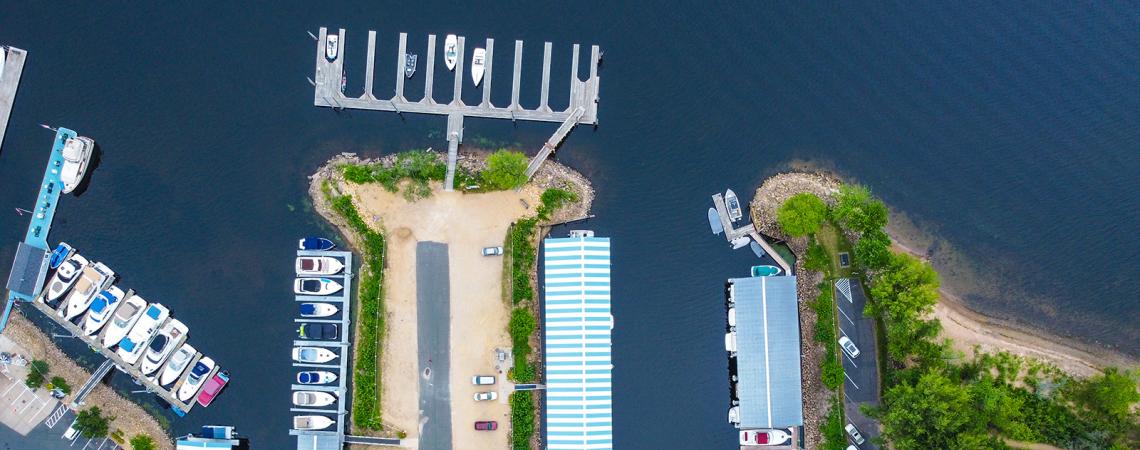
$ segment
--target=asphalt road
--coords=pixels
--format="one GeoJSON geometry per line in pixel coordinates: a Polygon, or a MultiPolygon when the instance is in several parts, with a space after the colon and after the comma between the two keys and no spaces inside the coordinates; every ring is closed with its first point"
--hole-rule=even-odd
{"type": "Polygon", "coordinates": [[[879,436],[877,421],[866,416],[860,410],[860,405],[878,406],[880,401],[879,380],[880,376],[877,363],[877,353],[874,320],[863,315],[867,299],[858,282],[854,278],[851,282],[851,297],[850,301],[836,289],[835,296],[839,312],[838,321],[841,335],[846,336],[853,341],[861,353],[854,359],[841,349],[845,374],[844,403],[848,421],[856,426],[865,441],[859,448],[864,449],[877,449],[870,441],[879,436]]]}
{"type": "Polygon", "coordinates": [[[108,437],[89,439],[79,436],[74,440],[65,440],[62,436],[76,416],[68,410],[50,429],[44,422],[40,422],[28,435],[23,436],[9,428],[4,426],[0,426],[0,450],[112,450],[120,448],[108,437]]]}
{"type": "Polygon", "coordinates": [[[450,312],[448,249],[446,244],[431,242],[419,242],[416,251],[416,274],[418,343],[421,372],[419,401],[421,418],[419,448],[426,450],[443,450],[452,448],[449,382],[449,340],[450,312]]]}

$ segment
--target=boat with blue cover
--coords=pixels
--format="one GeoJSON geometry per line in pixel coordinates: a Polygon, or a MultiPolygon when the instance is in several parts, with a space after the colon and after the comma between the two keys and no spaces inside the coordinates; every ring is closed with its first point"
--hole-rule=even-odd
{"type": "Polygon", "coordinates": [[[758,242],[752,241],[750,244],[750,248],[753,252],[758,258],[763,258],[766,254],[766,253],[758,242]]]}
{"type": "Polygon", "coordinates": [[[296,378],[298,384],[306,384],[311,385],[322,384],[326,384],[334,382],[337,380],[337,375],[330,371],[304,371],[298,373],[296,378]]]}
{"type": "Polygon", "coordinates": [[[53,251],[50,258],[49,267],[53,270],[59,267],[70,257],[74,250],[70,245],[62,241],[53,251]]]}
{"type": "Polygon", "coordinates": [[[122,290],[116,286],[111,286],[101,292],[91,304],[89,312],[83,324],[84,332],[88,335],[95,335],[106,324],[108,320],[122,302],[124,294],[122,290]]]}
{"type": "Polygon", "coordinates": [[[136,363],[142,355],[147,345],[157,334],[160,326],[164,325],[170,314],[169,310],[158,302],[148,306],[126,337],[121,339],[117,353],[123,360],[132,365],[136,363]]]}
{"type": "Polygon", "coordinates": [[[752,266],[751,271],[751,277],[761,277],[774,276],[780,274],[782,270],[778,267],[769,265],[760,265],[756,266],[752,266]]]}
{"type": "Polygon", "coordinates": [[[299,249],[301,250],[322,251],[332,250],[336,245],[330,240],[322,237],[310,236],[299,240],[299,249]]]}
{"type": "Polygon", "coordinates": [[[335,306],[327,303],[300,303],[299,308],[300,316],[310,318],[328,317],[337,313],[339,309],[335,306]]]}
{"type": "Polygon", "coordinates": [[[709,224],[711,229],[714,234],[720,234],[724,232],[724,228],[719,215],[715,208],[708,208],[708,218],[709,224]]]}

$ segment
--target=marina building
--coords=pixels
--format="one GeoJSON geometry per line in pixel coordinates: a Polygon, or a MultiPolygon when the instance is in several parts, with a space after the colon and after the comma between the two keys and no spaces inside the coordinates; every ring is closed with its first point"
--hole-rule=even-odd
{"type": "Polygon", "coordinates": [[[545,414],[546,443],[548,449],[613,449],[612,426],[612,387],[611,334],[612,330],[610,270],[611,265],[610,238],[594,237],[592,232],[575,232],[568,238],[553,238],[544,240],[544,309],[546,397],[545,414]]]}
{"type": "Polygon", "coordinates": [[[726,349],[729,353],[730,381],[732,392],[729,420],[741,429],[771,429],[795,427],[803,425],[800,352],[800,332],[797,302],[796,276],[758,276],[757,277],[728,279],[727,288],[729,315],[729,329],[726,335],[726,349]]]}

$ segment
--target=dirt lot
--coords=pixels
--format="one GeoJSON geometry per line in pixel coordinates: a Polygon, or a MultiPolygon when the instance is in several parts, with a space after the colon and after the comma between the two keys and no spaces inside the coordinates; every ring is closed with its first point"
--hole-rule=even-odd
{"type": "Polygon", "coordinates": [[[470,383],[471,374],[492,374],[504,378],[494,370],[493,349],[510,346],[507,328],[510,307],[502,299],[502,257],[482,257],[479,250],[484,246],[502,245],[508,226],[516,219],[533,214],[533,209],[523,205],[537,205],[541,191],[531,185],[519,192],[510,191],[479,194],[444,192],[435,184],[432,197],[414,202],[407,202],[401,194],[387,192],[380,185],[344,185],[340,188],[353,196],[358,209],[365,220],[383,227],[388,238],[385,296],[388,328],[383,350],[382,408],[385,422],[407,431],[409,437],[419,437],[418,378],[424,362],[418,361],[415,271],[416,242],[424,241],[448,243],[451,302],[450,339],[451,343],[450,386],[452,405],[453,442],[462,442],[471,448],[506,448],[510,409],[503,397],[493,402],[474,402],[472,396],[476,390],[470,383]],[[475,420],[498,420],[501,430],[494,433],[476,433],[471,425],[475,420]]]}

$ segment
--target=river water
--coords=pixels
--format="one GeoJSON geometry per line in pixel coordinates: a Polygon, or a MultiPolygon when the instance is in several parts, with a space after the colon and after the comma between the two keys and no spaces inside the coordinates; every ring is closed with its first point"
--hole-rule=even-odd
{"type": "MultiPolygon", "coordinates": [[[[705,214],[711,194],[731,186],[746,199],[759,181],[797,161],[808,161],[867,184],[893,207],[948,242],[979,272],[1003,284],[967,298],[986,311],[1140,354],[1140,307],[1134,300],[1134,278],[1140,271],[1140,74],[1140,8],[1127,4],[920,2],[889,6],[858,3],[753,2],[728,8],[698,3],[453,6],[453,1],[346,5],[334,2],[260,5],[202,2],[176,6],[50,5],[34,2],[6,5],[0,17],[0,42],[29,49],[29,58],[0,159],[0,207],[30,207],[52,137],[36,123],[66,126],[97,139],[104,155],[84,195],[62,199],[51,240],[65,240],[118,271],[123,285],[166,305],[191,328],[192,342],[233,372],[234,382],[214,406],[173,421],[177,434],[206,423],[235,424],[259,448],[288,449],[289,359],[293,306],[289,288],[294,244],[299,236],[328,230],[306,207],[305,176],[333,154],[352,150],[369,156],[415,147],[444,148],[444,118],[357,111],[336,112],[312,106],[313,43],[305,33],[321,26],[346,27],[348,92],[360,92],[367,29],[379,30],[378,96],[392,86],[397,32],[408,31],[412,50],[423,54],[427,33],[497,38],[497,67],[509,67],[513,39],[526,40],[523,104],[537,104],[542,40],[555,43],[551,106],[564,106],[569,76],[569,43],[598,44],[605,50],[599,127],[572,132],[558,158],[593,179],[598,192],[592,229],[614,238],[615,436],[622,448],[727,448],[736,437],[725,419],[728,388],[722,344],[724,278],[745,275],[751,258],[708,233],[705,214]]],[[[469,145],[539,147],[555,126],[468,119],[465,132],[469,145]]],[[[0,214],[0,260],[9,260],[28,222],[13,212],[0,214]]],[[[502,105],[509,99],[509,76],[500,69],[493,98],[502,105]]],[[[449,92],[450,79],[439,77],[436,93],[449,92]]]]}

